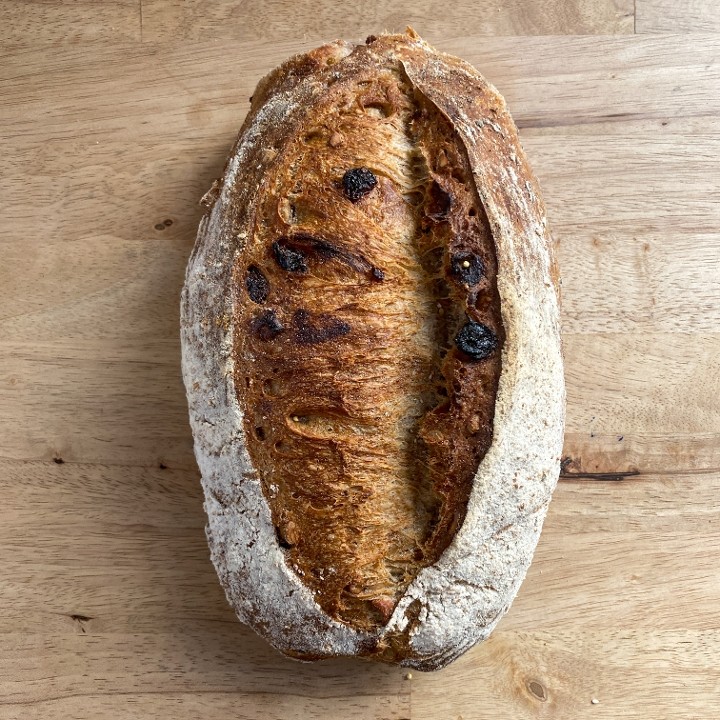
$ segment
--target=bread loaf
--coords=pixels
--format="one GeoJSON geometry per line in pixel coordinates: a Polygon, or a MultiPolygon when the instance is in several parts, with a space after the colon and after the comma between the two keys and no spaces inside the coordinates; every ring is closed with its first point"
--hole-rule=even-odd
{"type": "Polygon", "coordinates": [[[293,58],[261,80],[222,178],[210,190],[182,296],[183,371],[208,517],[207,533],[213,561],[236,614],[285,654],[306,660],[351,654],[426,670],[441,668],[489,634],[512,601],[529,565],[558,474],[564,421],[564,391],[559,327],[558,282],[541,196],[502,98],[469,64],[434,50],[409,29],[405,34],[373,36],[360,46],[339,41],[293,58]]]}

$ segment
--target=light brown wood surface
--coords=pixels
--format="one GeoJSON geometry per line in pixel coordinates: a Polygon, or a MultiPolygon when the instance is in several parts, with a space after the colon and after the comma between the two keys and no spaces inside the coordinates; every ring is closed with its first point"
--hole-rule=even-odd
{"type": "Polygon", "coordinates": [[[453,3],[434,0],[399,0],[391,3],[386,0],[340,0],[336,2],[300,3],[289,0],[221,0],[212,4],[202,0],[187,0],[181,3],[171,3],[166,0],[143,0],[143,39],[166,40],[172,38],[204,39],[208,36],[239,40],[277,40],[292,37],[325,40],[341,30],[344,38],[364,39],[369,33],[368,28],[402,31],[408,23],[432,43],[458,32],[480,35],[612,34],[633,32],[633,0],[541,0],[534,2],[523,0],[457,0],[453,3]],[[298,19],[298,8],[308,8],[298,19]]]}
{"type": "MultiPolygon", "coordinates": [[[[457,3],[372,4],[341,17],[329,3],[143,3],[0,3],[0,121],[0,719],[329,719],[458,720],[572,719],[713,720],[719,716],[720,669],[720,35],[633,36],[633,2],[457,3]],[[491,638],[441,673],[425,674],[347,660],[305,665],[282,658],[233,617],[209,562],[200,489],[179,369],[178,298],[200,213],[197,200],[220,170],[259,77],[290,54],[336,36],[359,37],[384,25],[402,27],[404,14],[442,48],[472,61],[504,92],[543,187],[562,267],[568,413],[564,470],[531,571],[512,609],[491,638]],[[548,34],[552,37],[481,37],[485,34],[548,34]],[[578,33],[616,37],[570,37],[578,33]]],[[[637,0],[637,16],[658,5],[657,0],[637,0]]]]}
{"type": "Polygon", "coordinates": [[[705,0],[636,0],[636,31],[640,33],[649,33],[668,32],[672,33],[692,31],[720,31],[720,4],[716,2],[709,2],[705,0]]]}

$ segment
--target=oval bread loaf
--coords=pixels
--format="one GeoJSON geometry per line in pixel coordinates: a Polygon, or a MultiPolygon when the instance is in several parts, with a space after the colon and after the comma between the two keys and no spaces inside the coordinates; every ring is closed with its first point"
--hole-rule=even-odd
{"type": "Polygon", "coordinates": [[[209,520],[207,531],[213,562],[237,615],[284,653],[305,660],[351,654],[426,670],[441,668],[489,634],[510,605],[528,568],[558,475],[564,423],[564,390],[559,326],[558,281],[541,197],[502,97],[468,64],[434,50],[409,29],[405,34],[376,36],[357,46],[339,41],[290,60],[259,82],[247,118],[222,176],[204,199],[207,209],[189,265],[182,301],[183,371],[209,520]]]}

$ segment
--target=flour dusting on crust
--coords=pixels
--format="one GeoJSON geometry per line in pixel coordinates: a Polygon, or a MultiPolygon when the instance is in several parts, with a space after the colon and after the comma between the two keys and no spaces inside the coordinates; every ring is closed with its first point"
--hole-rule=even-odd
{"type": "Polygon", "coordinates": [[[182,366],[208,518],[207,534],[213,561],[228,598],[240,618],[286,654],[305,660],[347,655],[374,656],[378,647],[393,646],[396,663],[425,670],[442,668],[474,644],[486,638],[509,607],[527,571],[558,476],[564,421],[564,388],[560,340],[557,278],[541,196],[501,96],[470,65],[432,49],[410,30],[406,35],[381,36],[371,49],[400,61],[413,86],[450,120],[466,147],[478,193],[491,225],[498,261],[498,287],[506,336],[495,412],[493,442],[478,469],[463,525],[438,561],[417,574],[386,625],[376,632],[360,632],[329,617],[285,561],[262,489],[246,448],[242,414],[234,387],[232,354],[234,291],[231,272],[248,234],[248,206],[263,181],[262,146],[299,121],[325,91],[331,72],[340,81],[345,63],[352,60],[353,46],[339,41],[293,59],[260,82],[249,114],[201,227],[188,268],[181,306],[182,366]]]}

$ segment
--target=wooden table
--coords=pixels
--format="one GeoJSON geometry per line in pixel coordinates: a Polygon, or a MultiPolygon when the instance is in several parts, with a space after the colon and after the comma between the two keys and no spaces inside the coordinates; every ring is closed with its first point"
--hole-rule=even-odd
{"type": "Polygon", "coordinates": [[[149,0],[24,2],[1,0],[0,13],[0,719],[167,718],[458,720],[552,718],[716,720],[720,712],[720,37],[720,9],[712,0],[525,0],[358,2],[149,0]],[[201,495],[179,369],[178,297],[200,213],[196,202],[221,168],[258,78],[287,56],[338,36],[359,39],[384,27],[401,30],[408,22],[435,44],[474,63],[505,93],[545,192],[564,277],[564,336],[568,390],[567,461],[531,571],[516,602],[493,636],[441,673],[425,674],[352,661],[304,665],[283,658],[233,618],[208,558],[201,495]]]}

